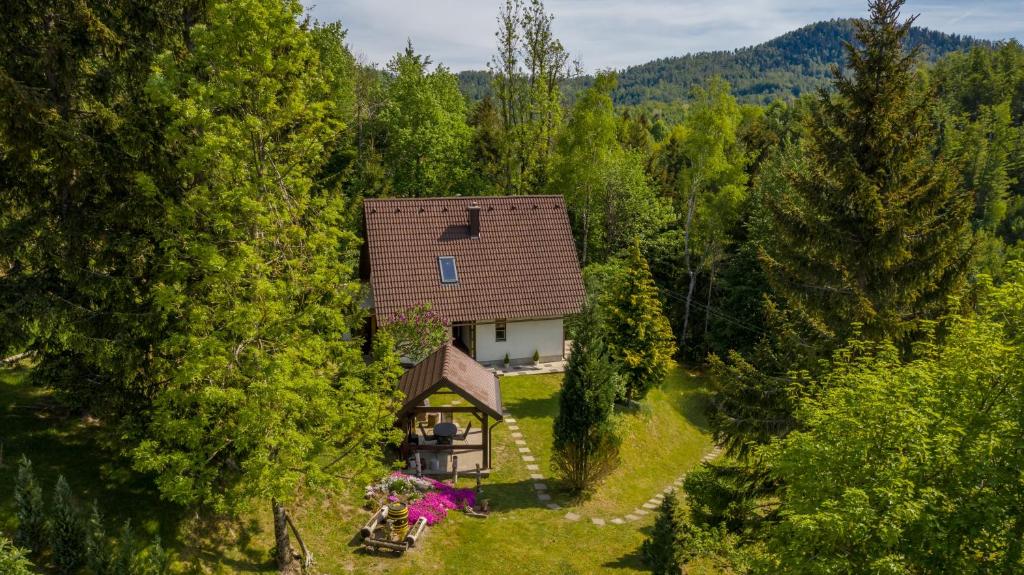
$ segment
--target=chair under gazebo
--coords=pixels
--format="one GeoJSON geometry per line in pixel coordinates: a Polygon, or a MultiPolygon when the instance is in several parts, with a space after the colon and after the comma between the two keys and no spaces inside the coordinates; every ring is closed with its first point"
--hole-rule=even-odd
{"type": "Polygon", "coordinates": [[[447,475],[452,473],[456,458],[459,472],[474,472],[478,466],[482,475],[489,474],[491,467],[491,434],[494,427],[503,420],[499,377],[448,342],[400,377],[399,386],[405,397],[403,404],[398,414],[398,424],[405,434],[400,450],[409,471],[432,475],[447,475]]]}

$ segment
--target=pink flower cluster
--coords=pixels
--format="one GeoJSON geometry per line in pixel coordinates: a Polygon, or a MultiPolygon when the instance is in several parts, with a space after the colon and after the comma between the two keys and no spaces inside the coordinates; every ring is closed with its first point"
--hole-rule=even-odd
{"type": "Polygon", "coordinates": [[[458,489],[438,481],[430,480],[437,491],[430,491],[421,498],[409,504],[409,523],[415,523],[421,517],[425,517],[428,525],[435,525],[445,518],[449,510],[475,506],[476,500],[476,493],[470,489],[458,489]]]}

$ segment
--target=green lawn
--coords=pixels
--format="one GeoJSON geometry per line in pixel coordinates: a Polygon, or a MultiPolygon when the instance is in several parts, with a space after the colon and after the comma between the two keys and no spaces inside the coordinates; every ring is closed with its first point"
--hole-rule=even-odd
{"type": "MultiPolygon", "coordinates": [[[[323,573],[520,573],[534,575],[553,573],[643,573],[638,550],[652,521],[651,514],[640,522],[596,527],[586,520],[574,523],[563,519],[567,511],[610,519],[629,513],[693,465],[710,446],[701,412],[704,391],[702,379],[675,367],[662,388],[654,391],[638,411],[619,415],[624,437],[621,467],[585,502],[572,505],[554,480],[547,480],[557,501],[567,508],[557,511],[546,509],[536,498],[529,475],[505,424],[495,428],[494,473],[484,484],[485,496],[491,500],[493,515],[481,521],[454,512],[442,525],[430,529],[419,547],[400,558],[366,554],[354,534],[367,515],[358,496],[309,500],[294,515],[323,573]]],[[[272,542],[267,510],[258,507],[248,521],[215,526],[196,523],[172,506],[162,504],[142,478],[115,479],[100,470],[117,468],[96,444],[97,433],[85,423],[37,409],[50,403],[48,395],[23,384],[24,372],[0,371],[0,412],[8,466],[0,471],[0,485],[13,485],[13,456],[28,451],[48,489],[59,471],[66,474],[73,487],[88,501],[95,497],[117,521],[128,518],[163,537],[179,553],[183,572],[197,562],[206,572],[227,573],[272,572],[269,553],[272,542]]],[[[506,409],[513,414],[544,475],[549,476],[551,425],[556,412],[561,374],[505,377],[501,388],[506,409]]],[[[0,525],[8,533],[13,525],[11,490],[0,491],[0,525]]]]}

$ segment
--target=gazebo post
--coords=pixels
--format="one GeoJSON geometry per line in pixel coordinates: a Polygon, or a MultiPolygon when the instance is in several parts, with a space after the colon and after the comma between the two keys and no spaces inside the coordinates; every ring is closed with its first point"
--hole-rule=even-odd
{"type": "Polygon", "coordinates": [[[491,468],[490,437],[490,430],[488,424],[489,417],[485,412],[483,415],[482,431],[484,463],[486,470],[491,468]]]}

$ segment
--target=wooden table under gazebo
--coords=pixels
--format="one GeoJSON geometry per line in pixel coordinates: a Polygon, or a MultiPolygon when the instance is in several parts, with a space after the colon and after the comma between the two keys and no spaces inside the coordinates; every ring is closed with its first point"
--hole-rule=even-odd
{"type": "Polygon", "coordinates": [[[457,458],[459,472],[473,473],[478,465],[482,474],[489,474],[491,466],[491,434],[494,427],[503,420],[500,386],[496,375],[448,342],[400,377],[399,387],[404,394],[405,400],[398,414],[398,424],[406,434],[400,450],[410,472],[422,471],[425,475],[449,475],[457,458]],[[461,414],[472,418],[461,419],[461,414]],[[415,468],[418,458],[420,469],[415,468]]]}

